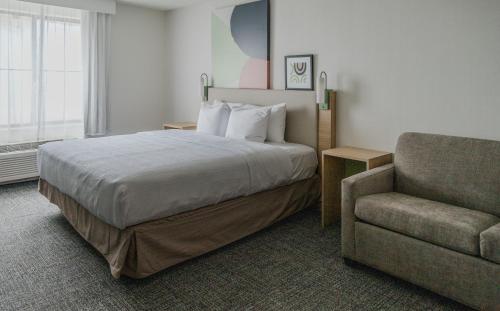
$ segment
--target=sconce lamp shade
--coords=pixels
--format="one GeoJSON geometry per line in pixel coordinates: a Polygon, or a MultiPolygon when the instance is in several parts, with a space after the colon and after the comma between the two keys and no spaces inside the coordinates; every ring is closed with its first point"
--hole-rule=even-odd
{"type": "Polygon", "coordinates": [[[319,106],[319,109],[324,110],[330,109],[329,108],[329,93],[327,87],[327,76],[326,72],[322,71],[318,77],[316,95],[316,102],[319,106]]]}
{"type": "Polygon", "coordinates": [[[208,91],[209,85],[208,76],[206,73],[202,73],[200,77],[200,96],[202,97],[202,101],[204,102],[208,101],[208,91]]]}

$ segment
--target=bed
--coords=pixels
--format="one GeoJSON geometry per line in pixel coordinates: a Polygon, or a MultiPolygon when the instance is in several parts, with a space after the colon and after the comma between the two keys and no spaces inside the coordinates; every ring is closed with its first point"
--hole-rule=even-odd
{"type": "Polygon", "coordinates": [[[190,131],[175,130],[143,132],[134,134],[75,141],[54,142],[40,147],[39,154],[40,177],[39,191],[61,209],[62,213],[80,235],[101,253],[109,263],[112,275],[117,278],[123,275],[134,278],[143,278],[171,266],[221,247],[258,231],[317,202],[320,195],[319,178],[316,173],[317,163],[316,151],[317,113],[312,92],[299,92],[210,89],[210,100],[217,99],[266,105],[288,102],[286,144],[260,143],[228,139],[190,131]]]}

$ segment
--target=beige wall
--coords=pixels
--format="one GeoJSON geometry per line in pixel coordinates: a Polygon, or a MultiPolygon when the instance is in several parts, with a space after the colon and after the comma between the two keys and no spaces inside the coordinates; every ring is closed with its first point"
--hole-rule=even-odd
{"type": "Polygon", "coordinates": [[[117,4],[117,14],[112,17],[109,101],[109,129],[111,134],[133,133],[137,131],[159,129],[165,120],[167,113],[165,85],[167,73],[166,66],[167,54],[166,56],[165,15],[163,11],[155,10],[122,4],[117,4]]]}
{"type": "MultiPolygon", "coordinates": [[[[288,54],[316,54],[317,70],[327,70],[331,87],[339,90],[338,132],[339,144],[393,150],[398,135],[405,131],[419,131],[486,138],[500,140],[500,94],[497,90],[500,84],[500,1],[496,0],[313,0],[271,0],[271,36],[272,88],[284,89],[283,57],[288,54]]],[[[209,1],[204,4],[166,12],[167,60],[167,76],[168,84],[166,96],[168,120],[196,120],[199,104],[199,76],[201,72],[210,72],[210,10],[221,1],[209,1]]]]}

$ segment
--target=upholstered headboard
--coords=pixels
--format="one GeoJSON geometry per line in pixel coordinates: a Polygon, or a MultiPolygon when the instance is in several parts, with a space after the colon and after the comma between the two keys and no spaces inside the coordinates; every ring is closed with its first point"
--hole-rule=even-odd
{"type": "Polygon", "coordinates": [[[318,119],[317,106],[315,103],[315,96],[313,91],[296,91],[274,90],[235,89],[218,88],[209,88],[209,103],[216,99],[229,102],[242,103],[266,106],[282,103],[287,103],[287,113],[285,138],[287,142],[298,143],[317,148],[318,127],[317,126],[318,119]]]}

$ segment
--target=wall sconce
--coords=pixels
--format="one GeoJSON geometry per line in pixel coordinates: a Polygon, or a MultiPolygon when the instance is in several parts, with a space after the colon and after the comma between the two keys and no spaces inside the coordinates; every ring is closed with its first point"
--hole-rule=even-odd
{"type": "Polygon", "coordinates": [[[316,102],[319,106],[320,111],[321,110],[328,110],[329,108],[329,92],[327,84],[327,75],[325,71],[322,71],[318,77],[316,95],[316,102]]]}
{"type": "Polygon", "coordinates": [[[208,96],[209,80],[208,76],[206,73],[202,73],[200,77],[200,87],[201,93],[200,93],[203,102],[207,102],[208,100],[208,96]]]}

